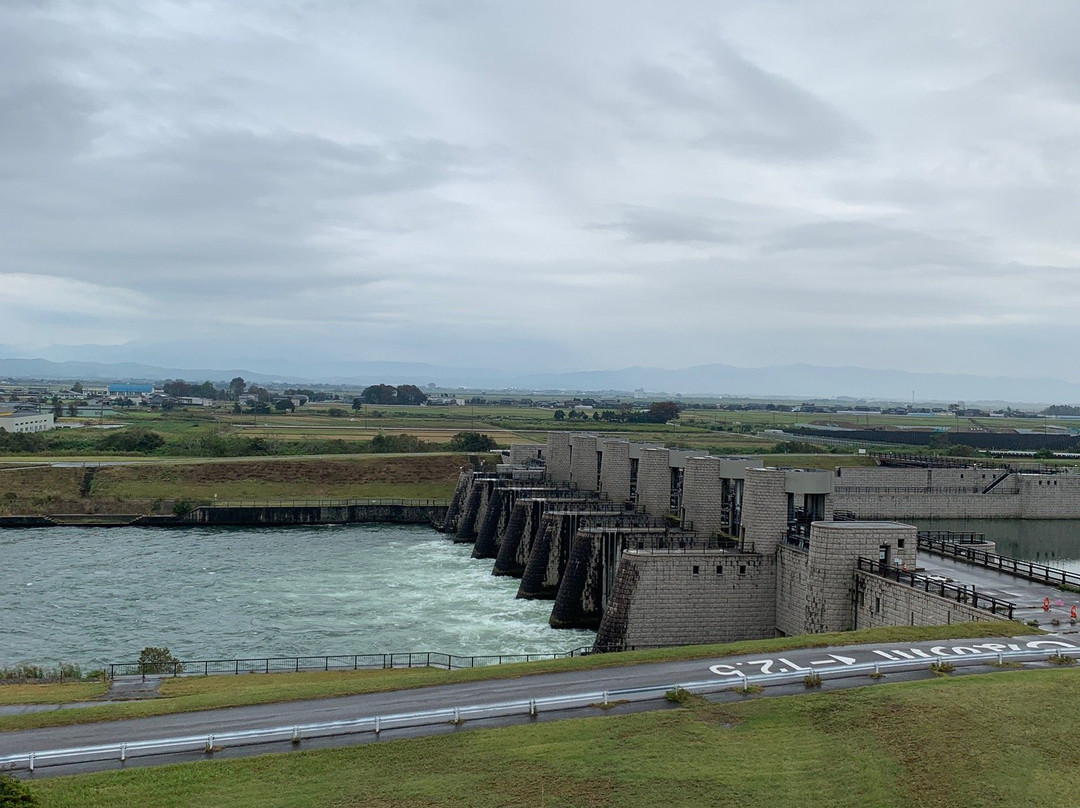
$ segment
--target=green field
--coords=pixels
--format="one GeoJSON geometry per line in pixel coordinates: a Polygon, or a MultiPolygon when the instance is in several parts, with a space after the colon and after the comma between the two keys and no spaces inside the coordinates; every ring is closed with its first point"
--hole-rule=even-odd
{"type": "Polygon", "coordinates": [[[831,693],[748,700],[722,707],[695,698],[677,709],[622,716],[608,716],[478,731],[459,731],[447,736],[370,744],[358,747],[41,780],[31,786],[46,808],[133,806],[227,806],[261,808],[320,806],[487,806],[623,808],[810,805],[820,808],[839,806],[1074,806],[1080,782],[1080,743],[1075,728],[1080,717],[1080,672],[1071,669],[1018,672],[877,686],[831,693]]]}

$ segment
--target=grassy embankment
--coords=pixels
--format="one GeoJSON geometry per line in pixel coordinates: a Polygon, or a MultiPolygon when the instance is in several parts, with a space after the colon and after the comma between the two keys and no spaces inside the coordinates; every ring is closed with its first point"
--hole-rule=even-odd
{"type": "Polygon", "coordinates": [[[83,468],[38,467],[0,473],[0,513],[109,513],[169,512],[173,500],[203,501],[220,500],[290,500],[368,498],[448,498],[453,492],[460,467],[469,461],[465,454],[424,454],[412,456],[371,455],[345,458],[261,459],[244,462],[212,462],[98,467],[90,474],[83,468]]]}
{"type": "Polygon", "coordinates": [[[1074,730],[1080,717],[1080,670],[1044,670],[894,684],[831,693],[749,700],[721,707],[695,698],[677,710],[552,722],[347,748],[49,779],[31,785],[45,808],[214,805],[261,808],[317,806],[488,806],[625,808],[801,805],[832,806],[1074,806],[1080,782],[1080,743],[1074,730]]]}
{"type": "MultiPolygon", "coordinates": [[[[798,648],[812,648],[870,642],[908,642],[969,637],[1016,636],[1040,632],[1016,622],[981,622],[928,627],[893,627],[846,632],[621,653],[451,671],[427,668],[363,671],[229,675],[165,679],[161,698],[67,710],[0,717],[0,731],[150,716],[209,709],[359,694],[436,685],[517,677],[539,673],[597,669],[670,660],[707,659],[746,653],[771,653],[798,648]]],[[[7,702],[8,687],[0,687],[0,703],[62,703],[89,698],[63,685],[12,686],[12,695],[20,701],[7,702]],[[34,699],[31,688],[39,688],[34,699]]]]}

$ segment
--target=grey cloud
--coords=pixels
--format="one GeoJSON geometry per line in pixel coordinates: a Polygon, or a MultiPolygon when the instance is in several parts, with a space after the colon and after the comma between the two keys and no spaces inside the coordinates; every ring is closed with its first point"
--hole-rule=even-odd
{"type": "Polygon", "coordinates": [[[716,219],[666,210],[632,207],[624,211],[615,224],[594,225],[595,229],[617,231],[634,241],[649,243],[674,243],[693,244],[728,243],[734,240],[738,223],[732,220],[716,219]]]}
{"type": "Polygon", "coordinates": [[[55,289],[64,289],[70,342],[129,342],[127,358],[155,362],[154,351],[205,362],[232,344],[243,361],[282,354],[277,336],[287,327],[291,362],[328,352],[394,359],[596,367],[709,362],[731,353],[746,363],[809,361],[898,366],[927,361],[935,340],[965,347],[933,355],[973,368],[999,357],[1059,367],[1051,352],[1018,353],[1016,319],[1055,331],[1060,341],[1080,337],[1063,312],[1080,302],[1076,277],[1080,110],[1073,95],[1080,73],[1071,39],[1078,13],[1072,5],[822,3],[810,9],[783,1],[746,4],[553,1],[537,4],[251,0],[58,2],[0,4],[0,273],[39,277],[0,300],[35,339],[61,326],[55,289]],[[139,317],[78,315],[79,289],[99,302],[129,293],[139,317]],[[48,285],[43,276],[91,284],[48,285]]]}
{"type": "Polygon", "coordinates": [[[782,229],[766,239],[763,248],[763,253],[812,252],[825,252],[831,262],[850,260],[869,262],[879,267],[914,266],[925,264],[960,264],[974,260],[974,248],[969,239],[964,243],[940,236],[863,221],[835,221],[801,225],[782,229]]]}
{"type": "Polygon", "coordinates": [[[704,62],[700,70],[677,70],[669,66],[653,63],[639,66],[632,75],[631,84],[653,111],[673,112],[686,117],[684,141],[689,145],[701,148],[716,148],[746,156],[779,160],[809,159],[835,157],[866,146],[870,136],[855,122],[848,119],[826,102],[788,80],[749,61],[723,41],[708,44],[704,62]]]}

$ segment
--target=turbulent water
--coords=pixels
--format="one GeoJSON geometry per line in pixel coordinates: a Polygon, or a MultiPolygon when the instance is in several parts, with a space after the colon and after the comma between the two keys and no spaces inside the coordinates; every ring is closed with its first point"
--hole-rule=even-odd
{"type": "Polygon", "coordinates": [[[177,657],[190,659],[429,651],[467,655],[564,651],[593,643],[593,632],[553,630],[547,624],[552,602],[515,599],[518,580],[491,576],[492,562],[471,559],[471,546],[457,545],[429,528],[385,525],[352,525],[308,528],[228,529],[66,528],[0,531],[0,665],[76,663],[86,667],[135,659],[145,646],[168,646],[177,657]]]}
{"type": "Polygon", "coordinates": [[[915,520],[920,529],[939,531],[977,532],[985,534],[986,538],[996,542],[996,552],[1002,555],[1034,561],[1049,566],[1080,572],[1080,520],[1021,520],[1017,519],[961,520],[915,520]]]}

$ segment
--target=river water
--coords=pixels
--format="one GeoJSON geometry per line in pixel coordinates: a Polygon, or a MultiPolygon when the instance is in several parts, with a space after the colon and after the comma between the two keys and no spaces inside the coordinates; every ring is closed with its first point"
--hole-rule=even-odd
{"type": "Polygon", "coordinates": [[[985,534],[988,539],[996,542],[996,552],[1002,555],[1033,561],[1049,566],[1080,572],[1080,520],[1024,520],[1016,519],[958,520],[937,519],[933,520],[913,520],[921,530],[972,532],[985,534]]]}
{"type": "Polygon", "coordinates": [[[145,646],[167,646],[177,657],[191,659],[430,651],[467,655],[559,652],[592,644],[594,632],[550,629],[547,622],[553,602],[515,599],[519,580],[491,575],[492,561],[471,559],[471,545],[458,545],[427,527],[385,525],[237,529],[62,528],[0,531],[0,667],[25,662],[53,666],[61,662],[92,668],[111,662],[134,661],[145,646]]]}

